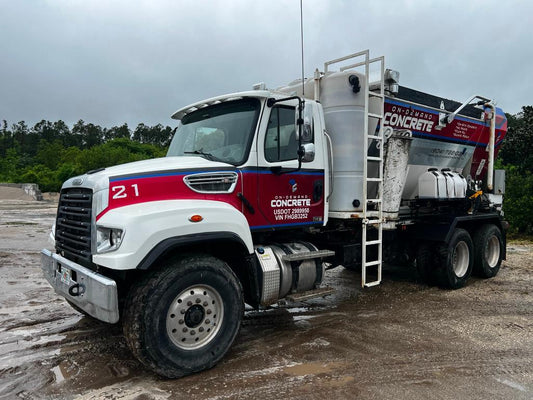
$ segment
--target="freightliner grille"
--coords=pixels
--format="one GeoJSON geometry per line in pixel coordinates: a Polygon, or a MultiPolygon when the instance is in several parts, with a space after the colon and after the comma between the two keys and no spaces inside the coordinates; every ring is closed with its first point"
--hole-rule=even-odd
{"type": "Polygon", "coordinates": [[[71,260],[87,266],[91,263],[91,234],[92,200],[92,190],[81,188],[69,188],[61,191],[57,215],[55,241],[56,239],[56,252],[71,260]]]}

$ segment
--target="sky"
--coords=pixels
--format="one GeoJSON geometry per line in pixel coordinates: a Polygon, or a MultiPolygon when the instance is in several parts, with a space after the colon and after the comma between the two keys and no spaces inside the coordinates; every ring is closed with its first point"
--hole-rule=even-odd
{"type": "MultiPolygon", "coordinates": [[[[200,100],[222,94],[252,89],[254,83],[265,82],[268,88],[280,87],[301,76],[300,0],[0,0],[2,19],[0,26],[0,119],[12,124],[22,120],[31,126],[43,119],[51,121],[64,120],[70,127],[80,119],[106,127],[127,124],[132,129],[140,123],[176,126],[170,115],[177,109],[200,100]]],[[[400,84],[419,90],[462,102],[475,93],[492,99],[508,113],[517,114],[523,105],[533,105],[533,0],[508,0],[504,2],[493,0],[303,0],[304,54],[304,75],[311,77],[315,68],[323,69],[323,62],[367,49],[375,56],[385,56],[386,67],[400,71],[400,84]]]]}

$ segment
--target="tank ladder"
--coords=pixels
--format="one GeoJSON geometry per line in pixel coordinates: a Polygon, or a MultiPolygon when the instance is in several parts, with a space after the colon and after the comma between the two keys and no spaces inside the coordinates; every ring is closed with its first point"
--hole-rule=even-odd
{"type": "Polygon", "coordinates": [[[364,139],[363,186],[362,245],[362,269],[361,286],[368,287],[379,285],[382,278],[383,246],[383,216],[382,211],[383,203],[384,135],[383,123],[384,113],[384,79],[385,69],[384,56],[370,59],[368,50],[363,54],[364,59],[365,83],[367,96],[365,96],[364,139]],[[374,90],[370,90],[370,69],[372,64],[379,69],[379,81],[371,83],[374,90]],[[370,128],[376,126],[375,132],[369,132],[370,128]],[[369,280],[369,269],[373,270],[372,276],[369,280]]]}
{"type": "Polygon", "coordinates": [[[385,90],[385,62],[384,57],[370,58],[369,50],[360,52],[325,63],[325,69],[327,73],[329,65],[350,59],[355,59],[354,63],[341,67],[340,71],[355,69],[359,71],[364,70],[364,82],[360,82],[362,90],[366,93],[364,111],[364,152],[363,175],[362,228],[361,265],[362,269],[361,286],[366,287],[380,285],[382,276],[383,230],[383,216],[382,212],[383,200],[384,131],[383,127],[385,90]],[[370,90],[370,72],[371,67],[379,72],[379,78],[372,83],[372,90],[370,90]],[[377,127],[376,132],[369,132],[370,126],[377,127]],[[369,269],[373,269],[372,278],[369,279],[369,269]]]}
{"type": "Polygon", "coordinates": [[[382,211],[383,203],[384,135],[383,123],[384,113],[384,81],[385,67],[384,56],[370,59],[368,50],[365,55],[365,72],[367,96],[365,98],[364,143],[363,184],[363,208],[362,231],[362,271],[361,286],[368,287],[379,285],[382,279],[383,241],[383,216],[382,211]],[[369,76],[371,63],[375,65],[379,70],[378,90],[370,90],[369,76]],[[374,279],[368,280],[368,268],[373,268],[378,271],[373,275],[374,279]],[[373,142],[379,150],[377,154],[368,154],[373,142]],[[369,132],[370,126],[376,126],[376,132],[369,132]]]}

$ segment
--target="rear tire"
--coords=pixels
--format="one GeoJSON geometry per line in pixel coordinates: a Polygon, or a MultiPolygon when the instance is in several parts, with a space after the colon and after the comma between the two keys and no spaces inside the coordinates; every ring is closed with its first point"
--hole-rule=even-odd
{"type": "Polygon", "coordinates": [[[152,272],[139,282],[133,286],[126,301],[123,322],[124,335],[131,350],[141,363],[158,374],[168,378],[176,378],[213,367],[227,352],[239,331],[244,308],[241,284],[225,262],[213,257],[204,255],[192,255],[178,259],[174,259],[162,268],[152,272]]]}
{"type": "Polygon", "coordinates": [[[491,224],[487,224],[482,226],[474,235],[474,270],[477,275],[483,278],[491,278],[497,275],[502,263],[502,258],[504,251],[502,234],[499,228],[495,225],[491,224]]]}
{"type": "Polygon", "coordinates": [[[445,288],[452,289],[457,289],[465,286],[472,272],[473,266],[473,243],[469,234],[466,230],[458,228],[454,232],[448,244],[442,244],[439,251],[440,255],[440,267],[438,271],[439,285],[445,288]]]}

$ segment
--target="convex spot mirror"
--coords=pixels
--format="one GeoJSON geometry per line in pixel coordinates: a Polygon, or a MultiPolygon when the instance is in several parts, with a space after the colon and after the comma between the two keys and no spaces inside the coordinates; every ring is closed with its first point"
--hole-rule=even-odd
{"type": "Polygon", "coordinates": [[[315,155],[315,147],[314,143],[305,143],[301,145],[299,152],[299,156],[301,157],[301,161],[304,162],[310,162],[314,161],[315,155]]]}

